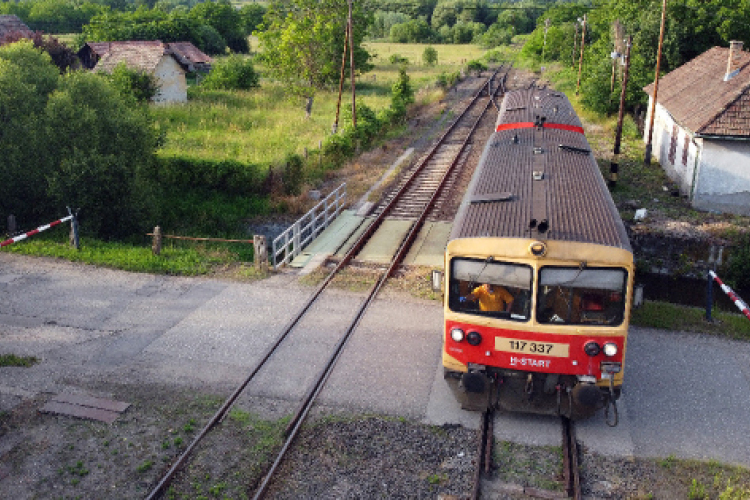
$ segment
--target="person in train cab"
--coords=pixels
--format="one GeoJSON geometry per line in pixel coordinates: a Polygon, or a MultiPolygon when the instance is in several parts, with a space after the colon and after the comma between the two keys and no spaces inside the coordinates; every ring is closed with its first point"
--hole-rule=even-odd
{"type": "Polygon", "coordinates": [[[470,301],[478,301],[480,311],[496,312],[510,311],[514,298],[507,289],[501,286],[488,283],[477,287],[467,296],[461,298],[470,301]]]}

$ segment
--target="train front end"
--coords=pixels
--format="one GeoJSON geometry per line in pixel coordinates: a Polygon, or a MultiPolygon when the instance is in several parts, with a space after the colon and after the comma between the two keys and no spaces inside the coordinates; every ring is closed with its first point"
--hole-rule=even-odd
{"type": "MultiPolygon", "coordinates": [[[[445,259],[446,281],[443,362],[446,380],[465,409],[482,410],[489,408],[564,416],[576,419],[588,417],[599,409],[614,406],[622,387],[633,278],[633,256],[629,250],[588,243],[527,238],[459,238],[449,242],[445,259]],[[505,290],[496,305],[478,300],[479,289],[505,290]]],[[[616,424],[616,414],[607,411],[609,425],[616,424]]]]}

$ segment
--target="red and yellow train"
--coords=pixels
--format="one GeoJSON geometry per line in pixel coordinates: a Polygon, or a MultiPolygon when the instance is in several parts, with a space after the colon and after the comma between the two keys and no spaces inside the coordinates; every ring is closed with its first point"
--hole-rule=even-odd
{"type": "Polygon", "coordinates": [[[616,402],[622,386],[634,273],[633,256],[628,237],[573,107],[564,94],[548,89],[531,89],[509,92],[503,100],[494,134],[489,140],[458,213],[445,253],[446,292],[443,361],[446,379],[464,408],[480,411],[491,408],[583,418],[606,406],[608,423],[616,425],[616,402]]]}

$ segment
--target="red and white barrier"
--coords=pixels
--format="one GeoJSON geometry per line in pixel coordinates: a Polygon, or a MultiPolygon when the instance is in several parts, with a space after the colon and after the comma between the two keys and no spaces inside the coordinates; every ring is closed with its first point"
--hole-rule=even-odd
{"type": "Polygon", "coordinates": [[[0,247],[4,247],[27,238],[34,235],[67,221],[73,219],[73,214],[68,216],[37,228],[24,234],[13,237],[0,243],[0,247]]]}
{"type": "Polygon", "coordinates": [[[745,302],[738,296],[734,292],[731,288],[722,282],[722,281],[713,271],[709,270],[709,275],[719,284],[721,288],[730,298],[742,313],[750,320],[750,310],[745,302]]]}

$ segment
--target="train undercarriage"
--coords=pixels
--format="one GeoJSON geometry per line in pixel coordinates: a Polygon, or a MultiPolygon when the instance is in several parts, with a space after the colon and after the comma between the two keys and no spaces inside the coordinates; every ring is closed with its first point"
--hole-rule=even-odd
{"type": "Polygon", "coordinates": [[[593,378],[579,377],[568,375],[538,373],[488,367],[470,367],[467,374],[444,369],[444,378],[464,410],[483,411],[488,409],[569,417],[572,421],[588,418],[602,408],[606,408],[605,417],[608,424],[612,426],[617,424],[616,402],[621,392],[621,386],[599,387],[593,378]],[[610,416],[610,408],[614,409],[610,416]]]}

